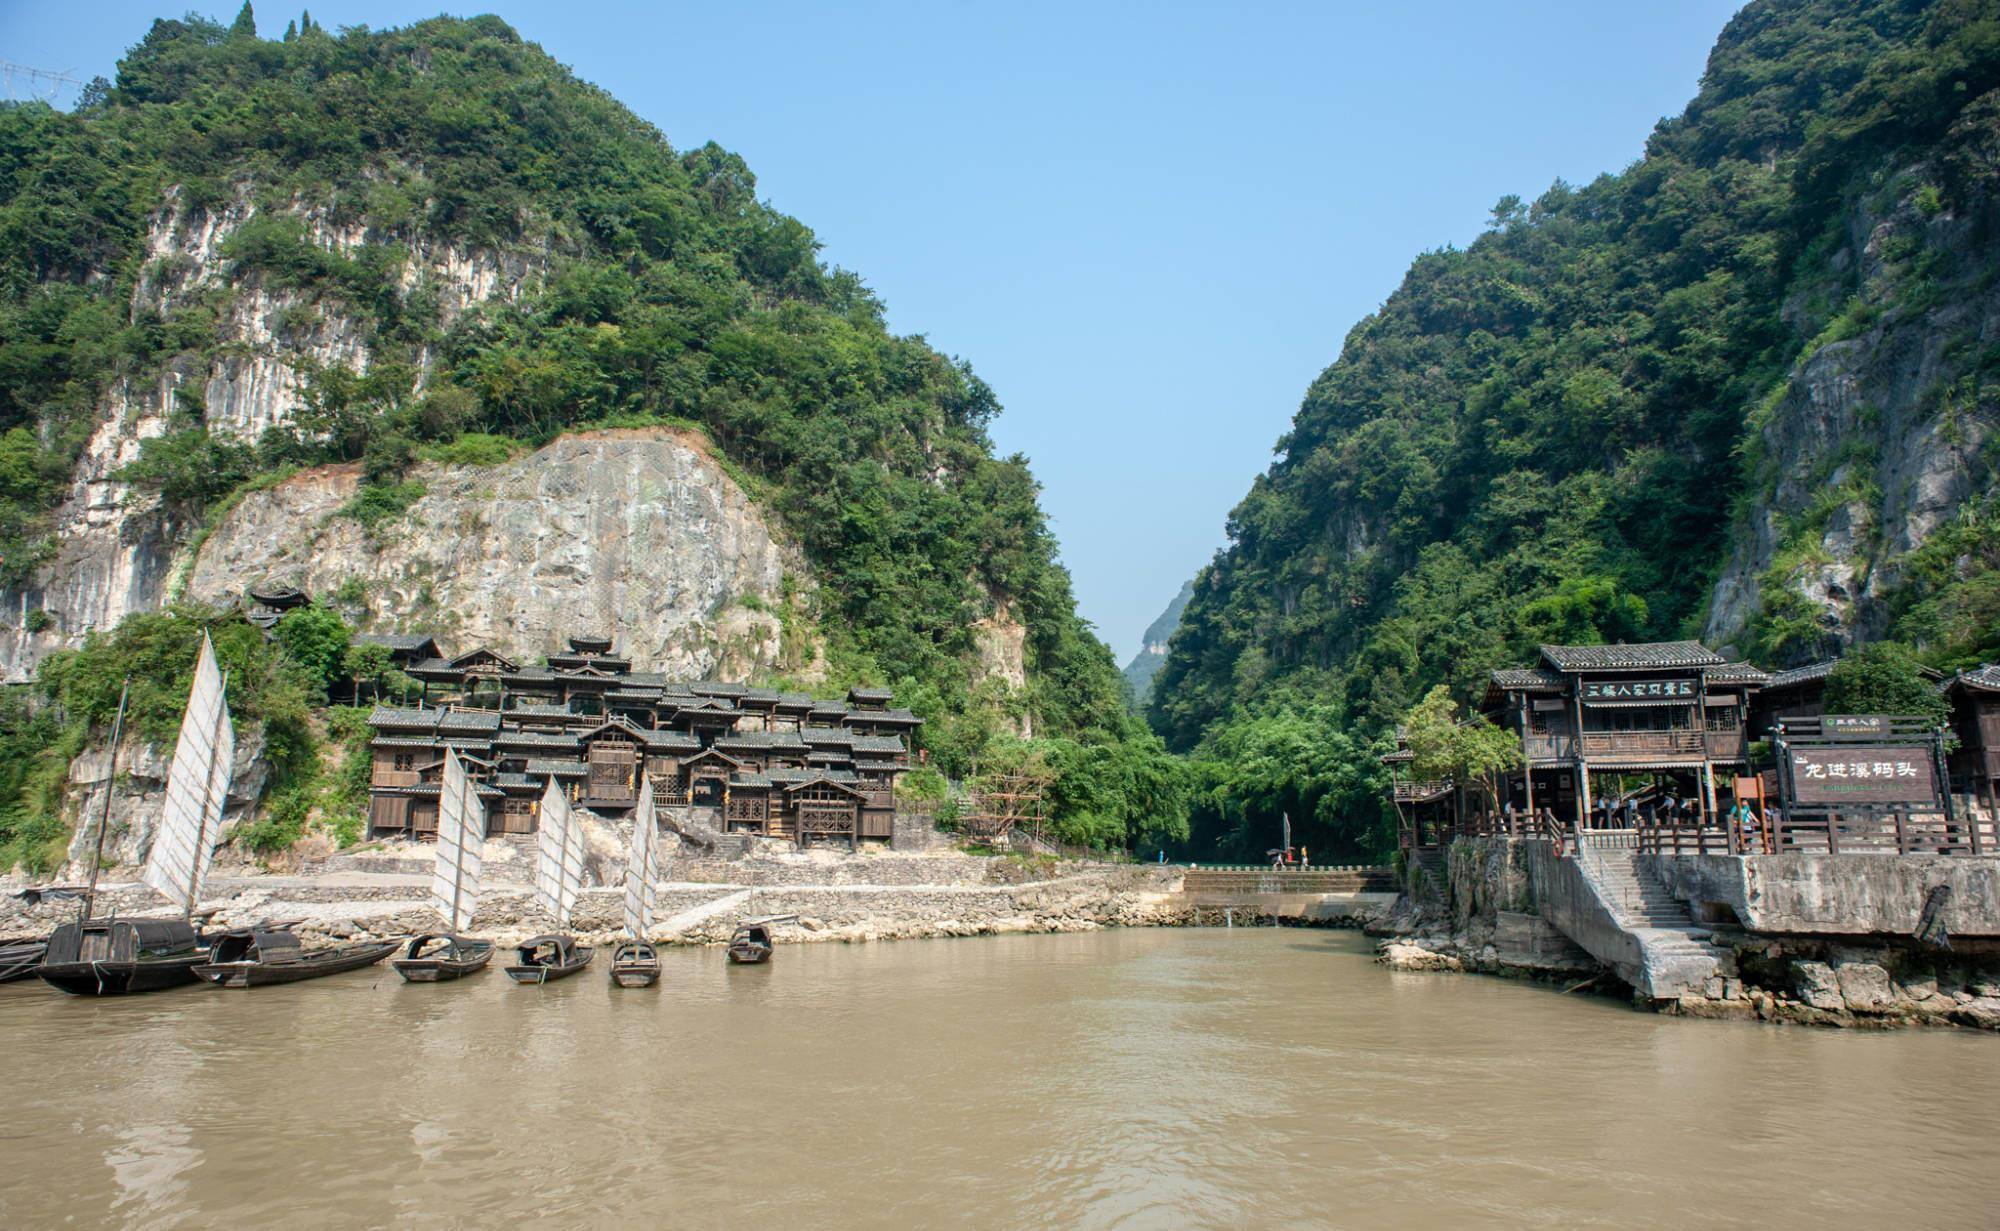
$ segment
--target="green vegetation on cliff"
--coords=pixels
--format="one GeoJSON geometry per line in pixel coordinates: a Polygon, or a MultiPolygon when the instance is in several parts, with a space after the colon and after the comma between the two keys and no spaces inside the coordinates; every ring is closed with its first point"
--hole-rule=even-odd
{"type": "MultiPolygon", "coordinates": [[[[829,640],[835,677],[886,681],[919,701],[935,756],[949,772],[964,771],[999,733],[990,711],[1002,703],[1032,716],[1037,730],[1095,756],[1157,758],[1158,742],[1128,714],[1110,652],[1081,623],[1024,458],[996,458],[986,428],[1000,406],[969,367],[886,329],[880,304],[855,274],[822,265],[811,230],[760,202],[744,161],[713,144],[686,151],[491,16],[331,34],[307,21],[278,41],[194,17],[162,21],[67,115],[36,103],[0,108],[0,582],[19,582],[54,551],[49,521],[110,388],[213,353],[231,299],[252,289],[285,296],[281,342],[338,319],[371,354],[366,372],[301,360],[307,407],[254,443],[209,435],[197,386],[184,386],[169,434],[151,441],[122,477],[153,489],[187,521],[283,467],[360,460],[370,481],[347,514],[369,522],[396,515],[411,499],[404,471],[417,456],[495,455],[591,424],[679,423],[706,431],[805,549],[819,581],[810,615],[829,640]],[[450,314],[409,258],[446,244],[521,274],[522,294],[450,314]],[[998,598],[1027,626],[1028,689],[1011,699],[974,694],[974,626],[998,598]],[[228,219],[219,277],[186,282],[185,257],[148,254],[149,230],[228,219]]],[[[1101,841],[1140,819],[1122,810],[1078,823],[1101,841]]]]}
{"type": "MultiPolygon", "coordinates": [[[[1470,699],[1494,666],[1530,660],[1533,644],[1698,635],[1710,594],[1757,503],[1787,477],[1823,494],[1786,522],[1741,649],[1777,666],[1829,648],[1792,585],[1842,504],[1872,497],[1867,441],[1857,437],[1817,476],[1784,476],[1767,456],[1762,431],[1802,355],[1891,321],[1988,294],[2000,269],[1994,175],[2000,170],[2000,5],[1991,0],[1759,0],[1728,23],[1688,111],[1658,125],[1639,163],[1580,187],[1559,183],[1532,203],[1508,196],[1495,207],[1490,230],[1466,249],[1423,254],[1382,309],[1352,329],[1337,360],[1312,384],[1274,463],[1229,518],[1230,543],[1201,574],[1150,696],[1152,726],[1219,776],[1196,822],[1196,847],[1250,855],[1276,837],[1275,796],[1231,781],[1230,761],[1246,732],[1303,718],[1323,746],[1348,748],[1347,774],[1367,778],[1394,722],[1440,682],[1470,699]],[[1867,217],[1898,216],[1861,271],[1867,217]]],[[[1959,529],[1899,561],[1891,630],[1942,663],[2000,653],[2000,554],[1991,505],[1973,500],[1959,529]]],[[[1925,397],[1943,431],[1995,438],[2000,349],[1973,336],[1952,341],[1925,397]]],[[[1375,801],[1339,804],[1300,775],[1316,851],[1369,846],[1383,831],[1375,801]]],[[[1990,491],[1997,458],[1991,448],[1967,464],[1990,491]]]]}

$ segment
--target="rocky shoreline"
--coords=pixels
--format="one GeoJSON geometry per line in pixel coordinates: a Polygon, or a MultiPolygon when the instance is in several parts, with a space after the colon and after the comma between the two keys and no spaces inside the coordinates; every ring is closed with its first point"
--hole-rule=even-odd
{"type": "MultiPolygon", "coordinates": [[[[1198,917],[1179,892],[1179,871],[1138,865],[1028,862],[961,855],[910,855],[885,852],[861,855],[785,854],[736,859],[686,858],[665,864],[651,940],[666,945],[721,945],[744,918],[796,914],[797,922],[774,929],[779,943],[865,943],[883,940],[1188,925],[1198,917]]],[[[281,923],[312,944],[406,936],[442,928],[443,920],[428,900],[427,849],[390,847],[359,858],[336,858],[292,875],[236,869],[212,876],[202,904],[210,929],[281,923]]],[[[506,944],[552,929],[553,923],[530,890],[532,860],[525,853],[501,848],[491,860],[471,934],[506,944]]],[[[76,916],[74,897],[16,892],[0,899],[0,934],[43,934],[76,916]]],[[[608,943],[623,936],[621,889],[602,883],[583,892],[567,929],[586,943],[608,943]]],[[[161,914],[166,903],[124,870],[110,872],[100,888],[99,913],[161,914]]]]}
{"type": "Polygon", "coordinates": [[[1395,970],[1482,974],[1561,985],[1564,990],[1617,997],[1652,1011],[1693,1017],[1860,1029],[1943,1026],[2000,1031],[2000,944],[1980,938],[1963,939],[1947,951],[1892,937],[1772,935],[1715,925],[1707,942],[1724,956],[1716,974],[1675,998],[1649,999],[1537,913],[1531,878],[1523,876],[1518,848],[1457,849],[1439,878],[1420,873],[1406,879],[1405,891],[1381,925],[1367,929],[1378,938],[1376,961],[1395,970]]]}

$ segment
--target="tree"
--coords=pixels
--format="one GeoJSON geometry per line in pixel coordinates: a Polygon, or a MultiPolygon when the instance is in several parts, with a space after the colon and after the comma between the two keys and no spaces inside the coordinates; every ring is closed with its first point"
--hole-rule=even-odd
{"type": "Polygon", "coordinates": [[[1506,775],[1523,767],[1525,758],[1519,739],[1475,712],[1461,720],[1447,687],[1439,684],[1407,714],[1404,724],[1404,743],[1412,754],[1412,775],[1419,780],[1450,781],[1479,792],[1489,807],[1497,807],[1506,775]]]}
{"type": "Polygon", "coordinates": [[[1829,674],[1825,694],[1825,712],[1836,714],[1886,714],[1919,716],[1940,727],[1949,724],[1950,703],[1926,674],[1910,649],[1896,642],[1884,641],[1862,646],[1842,658],[1829,674]]]}
{"type": "Polygon", "coordinates": [[[230,38],[255,38],[257,34],[255,17],[251,3],[246,0],[230,28],[230,38]]]}
{"type": "Polygon", "coordinates": [[[299,666],[323,696],[333,680],[341,678],[351,640],[351,633],[345,622],[337,613],[326,607],[312,605],[288,611],[280,619],[275,630],[275,636],[286,657],[299,666]]]}

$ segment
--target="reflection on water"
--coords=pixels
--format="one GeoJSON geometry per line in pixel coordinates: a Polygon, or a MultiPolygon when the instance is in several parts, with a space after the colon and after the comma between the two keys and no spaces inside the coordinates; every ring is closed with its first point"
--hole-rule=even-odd
{"type": "Polygon", "coordinates": [[[668,951],[661,988],[616,991],[600,969],[540,989],[514,987],[493,971],[458,984],[404,985],[385,968],[245,994],[201,987],[120,1001],[71,1000],[32,983],[0,987],[0,1033],[16,1066],[0,1097],[0,1225],[252,1226],[533,1225],[1116,1227],[1992,1225],[2000,1194],[2000,1039],[1947,1032],[1851,1033],[1668,1019],[1500,980],[1383,971],[1353,934],[1239,928],[783,948],[768,968],[728,968],[715,951],[668,951]]]}

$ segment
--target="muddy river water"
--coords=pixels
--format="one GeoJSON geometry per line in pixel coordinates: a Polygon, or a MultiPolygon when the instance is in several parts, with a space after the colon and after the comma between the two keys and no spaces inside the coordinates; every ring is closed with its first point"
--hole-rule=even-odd
{"type": "Polygon", "coordinates": [[[425,1226],[944,1227],[2000,1226],[2000,1038],[1947,1032],[1862,1033],[1673,1019],[1493,978],[1387,972],[1351,932],[1215,928],[785,947],[767,968],[728,968],[719,951],[669,950],[659,989],[615,991],[600,967],[541,989],[514,987],[494,969],[456,985],[404,985],[386,967],[290,986],[231,993],[202,986],[119,1000],[73,1000],[33,982],[0,986],[0,1031],[10,1071],[0,1090],[0,1226],[269,1227],[425,1226]]]}

